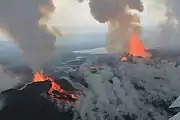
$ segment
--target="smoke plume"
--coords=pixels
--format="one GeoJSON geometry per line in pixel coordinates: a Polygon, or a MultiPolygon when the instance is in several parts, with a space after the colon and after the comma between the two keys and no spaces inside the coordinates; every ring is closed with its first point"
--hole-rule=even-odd
{"type": "Polygon", "coordinates": [[[137,36],[140,32],[140,24],[139,26],[140,21],[139,17],[134,13],[135,14],[129,13],[130,8],[131,9],[136,10],[140,12],[142,12],[144,8],[142,3],[141,0],[89,0],[89,5],[91,13],[94,18],[101,23],[108,23],[109,30],[108,37],[107,46],[107,50],[110,52],[119,52],[117,53],[127,52],[128,44],[133,31],[134,32],[137,33],[137,36]]]}
{"type": "Polygon", "coordinates": [[[20,81],[17,80],[12,78],[14,77],[12,73],[10,76],[10,73],[6,73],[4,67],[2,66],[0,66],[0,78],[1,76],[0,85],[0,92],[4,90],[9,89],[17,85],[20,81]]]}
{"type": "Polygon", "coordinates": [[[52,0],[0,0],[0,28],[1,28],[7,32],[13,39],[15,43],[17,43],[23,52],[24,57],[26,61],[34,71],[39,71],[40,67],[47,61],[48,57],[53,50],[55,46],[54,45],[56,37],[45,29],[49,27],[44,25],[39,26],[39,23],[41,19],[47,20],[50,15],[54,10],[54,6],[52,2],[52,0]]]}
{"type": "Polygon", "coordinates": [[[172,14],[174,14],[176,18],[176,19],[180,20],[180,10],[179,6],[180,2],[179,0],[166,0],[167,2],[167,9],[170,10],[171,10],[172,14]]]}
{"type": "Polygon", "coordinates": [[[162,46],[160,46],[160,48],[167,49],[179,49],[180,44],[179,40],[180,36],[179,31],[180,33],[180,10],[179,6],[180,2],[179,0],[168,0],[164,1],[164,3],[166,7],[166,14],[165,12],[166,19],[160,26],[160,33],[158,38],[157,38],[160,43],[162,46]]]}

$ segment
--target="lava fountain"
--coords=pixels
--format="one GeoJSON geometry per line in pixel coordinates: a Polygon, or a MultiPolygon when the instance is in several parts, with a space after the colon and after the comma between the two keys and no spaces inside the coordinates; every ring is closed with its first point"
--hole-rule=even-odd
{"type": "Polygon", "coordinates": [[[77,96],[70,91],[63,90],[59,84],[57,84],[53,78],[46,76],[45,76],[42,74],[38,72],[35,72],[33,80],[33,82],[49,81],[51,82],[51,87],[49,91],[48,92],[48,93],[52,98],[61,102],[68,102],[74,105],[76,100],[77,100],[77,96]]]}
{"type": "MultiPolygon", "coordinates": [[[[135,33],[133,33],[130,41],[129,42],[129,47],[128,54],[132,55],[130,56],[141,57],[150,57],[151,56],[150,53],[147,52],[142,42],[135,33]]],[[[121,59],[121,61],[126,61],[127,59],[126,55],[125,57],[124,55],[121,59]]]]}
{"type": "Polygon", "coordinates": [[[145,49],[144,45],[143,44],[140,39],[139,40],[137,35],[133,33],[132,37],[129,44],[129,54],[133,55],[131,56],[144,57],[149,57],[150,55],[145,49]]]}

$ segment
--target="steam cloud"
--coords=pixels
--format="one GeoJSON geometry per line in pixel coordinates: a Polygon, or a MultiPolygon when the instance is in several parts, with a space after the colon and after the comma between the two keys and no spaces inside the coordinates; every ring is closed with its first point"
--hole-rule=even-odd
{"type": "Polygon", "coordinates": [[[11,78],[14,76],[10,76],[10,74],[5,73],[5,70],[3,66],[0,66],[0,78],[1,76],[0,85],[0,92],[7,89],[11,88],[17,85],[19,82],[19,81],[11,78]]]}
{"type": "Polygon", "coordinates": [[[180,45],[179,42],[180,44],[179,40],[180,36],[179,32],[180,30],[180,23],[179,25],[180,19],[180,10],[178,4],[179,6],[180,2],[179,0],[168,0],[164,1],[164,3],[166,7],[166,14],[165,12],[166,19],[160,26],[161,31],[160,32],[159,37],[157,39],[161,42],[159,43],[163,45],[159,47],[165,49],[169,48],[172,49],[172,48],[174,49],[178,49],[180,45]]]}
{"type": "Polygon", "coordinates": [[[167,0],[167,6],[170,10],[171,8],[172,13],[175,15],[176,19],[180,20],[180,11],[179,7],[180,1],[178,0],[167,0]]]}
{"type": "Polygon", "coordinates": [[[43,29],[48,27],[46,26],[40,27],[38,22],[41,18],[46,20],[49,16],[52,11],[53,13],[54,7],[52,1],[53,0],[0,0],[0,28],[1,28],[7,32],[19,46],[22,50],[26,61],[34,71],[39,71],[40,67],[47,61],[48,57],[53,50],[55,46],[54,45],[55,39],[56,39],[54,35],[43,29]]]}
{"type": "MultiPolygon", "coordinates": [[[[109,27],[109,32],[107,44],[107,50],[110,52],[114,52],[118,53],[127,52],[128,45],[131,35],[132,31],[133,32],[137,33],[137,36],[140,32],[140,24],[139,26],[140,21],[139,17],[135,14],[131,14],[127,11],[130,9],[133,9],[138,11],[141,12],[144,10],[143,4],[142,4],[141,0],[89,0],[89,6],[93,17],[101,23],[103,23],[107,22],[109,27]]],[[[83,0],[79,1],[81,2],[83,0]]]]}

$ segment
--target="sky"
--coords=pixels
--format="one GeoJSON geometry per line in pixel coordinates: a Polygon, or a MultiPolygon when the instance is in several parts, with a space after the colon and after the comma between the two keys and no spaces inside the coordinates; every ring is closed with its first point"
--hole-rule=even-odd
{"type": "MultiPolygon", "coordinates": [[[[57,26],[62,29],[62,31],[73,33],[77,33],[92,32],[92,31],[97,32],[102,32],[107,31],[107,26],[108,25],[99,23],[91,16],[90,11],[88,6],[88,2],[78,3],[77,0],[63,0],[65,1],[59,0],[54,0],[55,6],[56,4],[56,9],[52,17],[51,22],[52,24],[57,26]]],[[[161,3],[165,0],[143,0],[145,8],[145,10],[141,15],[140,13],[141,21],[141,25],[144,27],[154,27],[158,25],[159,23],[165,19],[164,17],[165,7],[161,3]]]]}
{"type": "Polygon", "coordinates": [[[166,8],[165,7],[163,3],[166,0],[142,0],[144,4],[145,9],[144,12],[140,15],[141,17],[141,25],[145,27],[153,27],[157,26],[157,25],[165,20],[165,16],[164,16],[166,8]]]}
{"type": "Polygon", "coordinates": [[[51,22],[51,23],[59,28],[64,32],[69,32],[73,34],[74,33],[99,32],[104,32],[105,28],[106,30],[106,25],[98,22],[91,16],[87,1],[82,3],[78,3],[77,0],[64,0],[63,2],[60,0],[54,0],[56,8],[56,9],[52,17],[51,22]]]}
{"type": "MultiPolygon", "coordinates": [[[[53,0],[54,3],[56,7],[56,9],[52,16],[49,23],[55,26],[60,29],[63,33],[72,34],[76,34],[80,33],[80,34],[96,32],[106,32],[107,30],[107,26],[108,25],[97,22],[91,15],[90,10],[88,5],[88,1],[82,3],[78,3],[77,0],[53,0]]],[[[160,22],[164,20],[164,16],[165,8],[162,3],[163,3],[164,0],[143,0],[145,8],[145,10],[141,15],[140,13],[141,21],[141,25],[144,27],[156,27],[159,23],[160,22]]],[[[1,33],[0,36],[2,36],[1,33]]]]}

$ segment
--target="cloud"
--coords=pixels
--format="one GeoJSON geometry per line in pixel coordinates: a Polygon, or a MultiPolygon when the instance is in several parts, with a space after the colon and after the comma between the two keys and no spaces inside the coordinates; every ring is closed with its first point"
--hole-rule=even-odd
{"type": "Polygon", "coordinates": [[[54,49],[55,48],[54,44],[56,39],[57,38],[46,30],[46,26],[40,27],[38,23],[40,19],[48,19],[50,14],[53,12],[54,8],[53,4],[51,0],[1,0],[0,3],[0,27],[5,31],[9,34],[8,35],[12,37],[14,42],[16,43],[23,52],[23,55],[26,61],[29,65],[34,71],[38,71],[41,67],[47,60],[50,54],[54,49]]]}
{"type": "Polygon", "coordinates": [[[0,92],[4,90],[12,88],[17,85],[19,85],[17,84],[21,82],[19,81],[16,79],[15,80],[15,76],[9,71],[9,75],[8,73],[5,73],[5,70],[3,66],[0,66],[0,92]]]}

